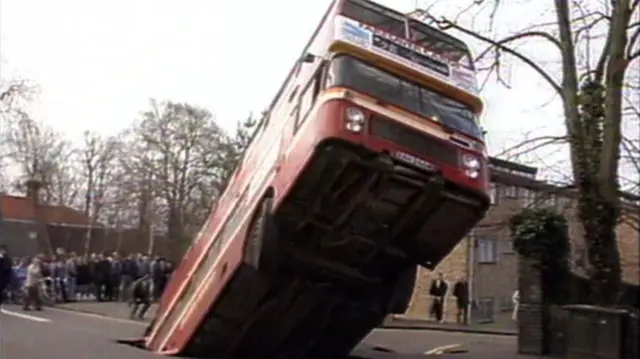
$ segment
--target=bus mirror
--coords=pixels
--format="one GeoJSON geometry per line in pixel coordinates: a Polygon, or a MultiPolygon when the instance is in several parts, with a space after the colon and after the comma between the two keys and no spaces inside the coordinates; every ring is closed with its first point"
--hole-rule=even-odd
{"type": "Polygon", "coordinates": [[[316,56],[310,53],[307,53],[303,56],[302,61],[304,63],[312,63],[315,61],[316,57],[316,56]]]}

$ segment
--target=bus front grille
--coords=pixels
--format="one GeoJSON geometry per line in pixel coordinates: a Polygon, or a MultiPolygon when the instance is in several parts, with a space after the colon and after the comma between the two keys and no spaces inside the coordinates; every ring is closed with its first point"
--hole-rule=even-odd
{"type": "Polygon", "coordinates": [[[458,154],[456,148],[448,145],[426,134],[420,132],[395,121],[379,115],[372,117],[370,124],[370,132],[372,135],[397,144],[415,153],[437,161],[445,165],[452,166],[458,166],[458,154]]]}

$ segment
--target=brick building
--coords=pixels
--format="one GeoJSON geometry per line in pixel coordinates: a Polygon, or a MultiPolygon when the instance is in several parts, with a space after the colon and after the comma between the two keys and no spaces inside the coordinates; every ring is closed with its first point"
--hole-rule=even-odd
{"type": "MultiPolygon", "coordinates": [[[[73,208],[42,203],[39,196],[40,184],[34,180],[26,183],[27,191],[26,196],[19,196],[0,194],[0,243],[7,245],[14,256],[30,256],[40,252],[47,253],[52,253],[54,248],[62,247],[71,252],[83,253],[88,252],[120,251],[125,253],[142,252],[148,252],[150,236],[147,231],[140,231],[136,229],[120,229],[110,228],[97,224],[90,226],[91,220],[83,213],[73,208]],[[87,245],[87,238],[90,232],[91,239],[87,245]]],[[[165,236],[153,236],[157,253],[167,256],[168,241],[165,236]]]]}
{"type": "MultiPolygon", "coordinates": [[[[452,288],[453,282],[462,277],[469,278],[471,297],[473,301],[471,312],[471,323],[490,323],[494,326],[510,327],[514,325],[511,319],[513,293],[517,287],[518,258],[513,249],[507,226],[508,218],[519,210],[525,207],[546,206],[566,214],[569,221],[572,241],[572,263],[574,272],[584,274],[586,270],[586,250],[581,234],[581,227],[577,220],[574,196],[571,189],[554,186],[535,180],[537,169],[493,158],[491,159],[492,199],[493,205],[487,215],[468,237],[464,239],[440,265],[437,270],[443,273],[452,288]]],[[[640,282],[640,238],[638,232],[639,212],[636,198],[635,206],[627,202],[625,214],[618,228],[619,242],[624,280],[636,284],[640,282]]],[[[427,270],[421,269],[410,308],[405,315],[416,318],[427,318],[431,302],[428,292],[433,274],[427,270]]],[[[455,322],[455,301],[450,295],[445,309],[447,322],[455,322]]]]}

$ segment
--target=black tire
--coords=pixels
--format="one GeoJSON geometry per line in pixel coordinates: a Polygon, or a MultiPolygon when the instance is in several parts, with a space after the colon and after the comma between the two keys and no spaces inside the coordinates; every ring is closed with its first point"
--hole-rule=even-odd
{"type": "Polygon", "coordinates": [[[279,266],[277,253],[276,228],[273,216],[273,198],[265,198],[259,205],[254,215],[248,232],[244,250],[244,263],[263,273],[273,273],[278,270],[279,266]]]}
{"type": "Polygon", "coordinates": [[[395,281],[389,302],[388,309],[388,313],[393,314],[404,314],[408,308],[412,297],[417,276],[418,266],[409,266],[400,271],[395,281]]]}

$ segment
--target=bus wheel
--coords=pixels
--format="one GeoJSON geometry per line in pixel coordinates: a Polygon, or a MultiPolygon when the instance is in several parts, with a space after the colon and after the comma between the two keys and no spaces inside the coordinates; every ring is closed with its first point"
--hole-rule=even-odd
{"type": "Polygon", "coordinates": [[[413,294],[418,270],[417,266],[408,266],[400,271],[393,285],[393,292],[391,294],[388,306],[388,313],[395,314],[404,314],[408,308],[413,294]]]}
{"type": "Polygon", "coordinates": [[[245,243],[244,254],[244,262],[248,265],[261,272],[266,273],[270,273],[277,270],[276,235],[276,228],[272,212],[273,206],[273,198],[265,198],[257,208],[250,225],[245,243]]]}

